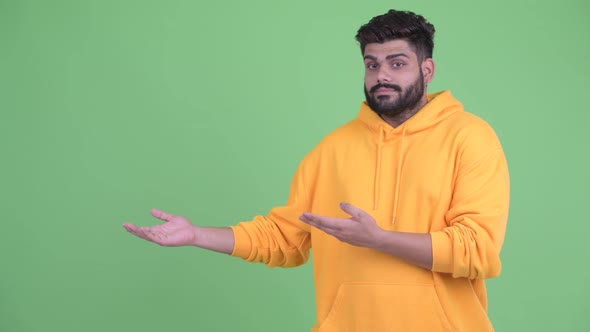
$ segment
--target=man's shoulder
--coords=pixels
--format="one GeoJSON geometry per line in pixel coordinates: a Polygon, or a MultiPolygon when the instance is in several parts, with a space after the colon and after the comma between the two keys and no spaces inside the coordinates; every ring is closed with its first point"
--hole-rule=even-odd
{"type": "Polygon", "coordinates": [[[349,141],[358,139],[359,136],[365,135],[366,128],[362,125],[362,122],[355,118],[337,127],[330,132],[321,139],[318,146],[329,146],[347,144],[345,143],[349,141]]]}
{"type": "Polygon", "coordinates": [[[495,131],[489,123],[481,117],[475,114],[465,111],[458,112],[448,119],[447,126],[449,137],[455,137],[454,141],[458,143],[458,145],[465,147],[470,147],[483,150],[501,147],[501,144],[495,131]]]}
{"type": "Polygon", "coordinates": [[[362,139],[362,138],[366,133],[367,128],[362,125],[362,122],[355,118],[337,127],[322,137],[311,151],[307,155],[306,159],[313,160],[317,160],[330,155],[337,151],[341,151],[345,147],[349,146],[362,139]]]}
{"type": "Polygon", "coordinates": [[[466,110],[462,110],[462,111],[454,113],[450,118],[452,124],[456,126],[477,127],[490,127],[486,120],[479,116],[466,110]]]}
{"type": "Polygon", "coordinates": [[[464,108],[463,104],[452,95],[449,89],[428,95],[432,99],[428,102],[431,106],[429,109],[430,118],[426,122],[434,122],[438,124],[429,128],[431,129],[448,130],[450,133],[455,132],[483,131],[489,131],[493,132],[493,130],[486,120],[464,108]]]}
{"type": "Polygon", "coordinates": [[[466,111],[462,111],[460,112],[456,112],[446,120],[446,125],[450,130],[459,132],[464,133],[484,133],[493,134],[494,130],[491,126],[486,120],[479,116],[473,113],[466,111]]]}

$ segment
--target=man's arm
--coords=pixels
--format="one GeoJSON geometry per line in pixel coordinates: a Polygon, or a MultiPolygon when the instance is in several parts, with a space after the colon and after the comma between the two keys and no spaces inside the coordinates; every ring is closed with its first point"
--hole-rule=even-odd
{"type": "Polygon", "coordinates": [[[348,219],[334,218],[305,213],[299,219],[349,244],[375,249],[392,255],[413,264],[436,272],[449,273],[455,277],[480,278],[490,278],[498,275],[502,267],[499,256],[505,232],[508,212],[509,184],[508,170],[502,151],[498,148],[471,164],[458,177],[450,207],[445,216],[449,226],[441,230],[423,234],[386,231],[378,227],[374,219],[364,211],[346,203],[341,204],[342,210],[352,216],[348,219]]]}
{"type": "Polygon", "coordinates": [[[316,215],[311,213],[305,213],[299,218],[304,222],[325,232],[337,238],[341,241],[354,245],[374,249],[392,255],[410,263],[428,269],[432,269],[432,243],[430,234],[407,233],[387,231],[380,228],[369,214],[362,210],[348,203],[341,203],[340,208],[352,217],[348,219],[334,218],[316,215]]]}
{"type": "Polygon", "coordinates": [[[130,223],[123,223],[124,228],[129,232],[145,240],[164,246],[194,246],[213,251],[237,256],[252,262],[261,262],[271,266],[278,266],[291,267],[300,265],[306,262],[309,256],[310,241],[309,232],[309,226],[297,220],[297,215],[301,214],[300,210],[289,207],[276,207],[268,214],[271,218],[259,216],[250,222],[244,222],[232,227],[201,227],[193,225],[184,217],[170,214],[154,209],[150,214],[166,223],[153,226],[138,227],[130,223]],[[272,220],[277,219],[281,225],[272,220]]]}
{"type": "Polygon", "coordinates": [[[165,246],[194,246],[239,257],[247,261],[264,263],[269,266],[293,267],[304,264],[308,260],[311,244],[310,227],[306,224],[299,221],[298,217],[310,207],[304,183],[304,165],[312,163],[312,168],[316,163],[317,154],[310,153],[299,166],[292,179],[288,202],[283,206],[273,208],[266,216],[259,215],[248,221],[241,222],[230,227],[200,227],[193,225],[184,217],[173,215],[157,210],[152,210],[151,215],[166,222],[162,224],[149,227],[138,227],[130,223],[123,224],[127,231],[141,238],[165,246]]]}
{"type": "Polygon", "coordinates": [[[230,227],[199,227],[191,224],[186,218],[156,210],[151,211],[152,215],[166,223],[148,227],[138,227],[130,223],[123,224],[127,231],[143,239],[165,246],[194,246],[235,256],[251,262],[259,262],[271,266],[292,267],[304,264],[308,259],[311,245],[310,228],[307,224],[301,222],[297,219],[308,207],[306,192],[304,191],[302,166],[300,165],[292,180],[289,197],[285,206],[275,207],[265,216],[258,216],[247,222],[241,222],[230,227]]]}
{"type": "Polygon", "coordinates": [[[394,256],[413,264],[429,270],[432,269],[433,260],[432,249],[432,242],[430,234],[409,233],[384,231],[380,239],[377,240],[374,246],[375,249],[394,256]]]}
{"type": "Polygon", "coordinates": [[[159,219],[165,221],[165,223],[153,226],[138,227],[130,223],[123,224],[127,231],[139,237],[163,246],[196,246],[205,249],[227,254],[231,254],[234,246],[234,235],[232,230],[227,227],[199,227],[191,224],[189,220],[181,216],[169,214],[159,210],[153,209],[150,214],[159,219]]]}

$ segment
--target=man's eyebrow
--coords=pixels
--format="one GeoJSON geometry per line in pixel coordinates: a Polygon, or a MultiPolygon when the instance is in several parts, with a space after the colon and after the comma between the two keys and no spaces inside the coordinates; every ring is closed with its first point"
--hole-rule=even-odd
{"type": "MultiPolygon", "coordinates": [[[[403,53],[395,53],[386,56],[386,60],[389,60],[393,58],[400,57],[404,57],[409,59],[409,57],[407,54],[403,53]]],[[[378,60],[377,57],[376,57],[372,55],[365,55],[364,58],[366,60],[371,60],[376,61],[378,60]]]]}
{"type": "Polygon", "coordinates": [[[409,58],[409,56],[404,53],[394,53],[396,54],[391,54],[386,56],[386,58],[387,60],[398,57],[402,57],[409,58]]]}

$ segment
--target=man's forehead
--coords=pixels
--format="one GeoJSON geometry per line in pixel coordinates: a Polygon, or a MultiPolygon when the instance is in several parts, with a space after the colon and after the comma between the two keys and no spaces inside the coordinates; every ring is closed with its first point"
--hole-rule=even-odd
{"type": "Polygon", "coordinates": [[[365,46],[364,56],[370,56],[378,58],[383,58],[389,55],[394,54],[398,54],[402,53],[409,57],[416,57],[415,53],[413,49],[409,43],[406,40],[398,39],[396,40],[389,41],[382,43],[370,43],[365,46]]]}

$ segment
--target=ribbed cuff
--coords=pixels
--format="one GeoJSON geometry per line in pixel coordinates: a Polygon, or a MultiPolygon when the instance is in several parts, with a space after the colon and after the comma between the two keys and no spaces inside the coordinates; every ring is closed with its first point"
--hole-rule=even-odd
{"type": "Polygon", "coordinates": [[[453,270],[452,261],[453,263],[453,257],[452,242],[448,234],[444,231],[430,232],[432,244],[432,256],[433,262],[432,267],[432,271],[437,272],[449,272],[453,270]]]}
{"type": "Polygon", "coordinates": [[[234,226],[230,226],[233,232],[234,236],[234,247],[231,256],[238,257],[246,259],[251,255],[252,246],[250,237],[243,227],[238,224],[234,226]]]}

